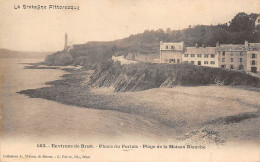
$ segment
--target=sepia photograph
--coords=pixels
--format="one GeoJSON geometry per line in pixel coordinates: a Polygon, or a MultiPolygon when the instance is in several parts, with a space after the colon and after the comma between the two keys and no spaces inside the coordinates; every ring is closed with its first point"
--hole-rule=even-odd
{"type": "Polygon", "coordinates": [[[260,161],[260,0],[108,0],[0,0],[0,152],[0,161],[5,162],[19,161],[24,162],[54,162],[113,161],[176,161],[187,162],[200,161],[255,162],[260,161]]]}

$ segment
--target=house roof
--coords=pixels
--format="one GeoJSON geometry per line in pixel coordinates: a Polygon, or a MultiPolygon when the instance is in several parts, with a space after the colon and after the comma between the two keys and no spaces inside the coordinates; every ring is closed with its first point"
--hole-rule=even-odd
{"type": "Polygon", "coordinates": [[[220,46],[216,47],[216,50],[219,51],[246,51],[246,49],[245,45],[239,44],[240,45],[228,44],[221,44],[220,46]]]}
{"type": "Polygon", "coordinates": [[[260,50],[260,43],[249,43],[249,50],[260,50]]]}
{"type": "Polygon", "coordinates": [[[180,42],[164,42],[161,44],[166,45],[180,45],[184,43],[180,42]]]}
{"type": "Polygon", "coordinates": [[[169,42],[164,43],[166,42],[162,43],[162,41],[160,45],[160,50],[165,50],[170,51],[168,50],[173,51],[183,51],[184,46],[184,42],[177,43],[169,42]]]}
{"type": "Polygon", "coordinates": [[[204,47],[206,48],[201,47],[195,48],[197,47],[187,47],[186,50],[185,54],[214,54],[215,52],[216,47],[204,47]]]}
{"type": "Polygon", "coordinates": [[[260,50],[260,43],[248,43],[248,50],[247,47],[243,44],[236,45],[232,44],[222,44],[218,47],[216,47],[216,50],[219,51],[239,51],[254,50],[260,50]]]}

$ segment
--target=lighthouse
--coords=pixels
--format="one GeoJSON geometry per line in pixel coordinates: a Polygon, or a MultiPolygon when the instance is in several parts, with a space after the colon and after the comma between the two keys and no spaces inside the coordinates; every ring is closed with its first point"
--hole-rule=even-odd
{"type": "Polygon", "coordinates": [[[65,33],[65,37],[64,50],[66,51],[68,48],[68,37],[67,33],[65,33]]]}

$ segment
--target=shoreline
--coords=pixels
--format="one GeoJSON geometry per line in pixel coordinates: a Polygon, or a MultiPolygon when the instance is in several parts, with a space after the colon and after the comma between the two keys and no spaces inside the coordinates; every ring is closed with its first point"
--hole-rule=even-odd
{"type": "MultiPolygon", "coordinates": [[[[31,98],[25,95],[22,95],[16,92],[26,89],[35,89],[45,87],[47,82],[63,79],[59,77],[66,73],[62,70],[44,69],[34,70],[24,69],[24,60],[9,60],[8,62],[4,62],[3,66],[10,65],[10,68],[6,69],[3,74],[5,79],[3,87],[3,96],[2,122],[3,140],[8,141],[13,141],[16,139],[20,141],[40,141],[44,140],[56,142],[58,138],[63,138],[65,143],[68,140],[89,140],[90,143],[93,140],[101,142],[122,140],[127,139],[128,142],[132,137],[140,140],[150,141],[154,140],[163,141],[172,135],[169,128],[155,120],[151,120],[140,116],[123,113],[115,111],[104,111],[96,109],[91,109],[81,108],[74,106],[68,106],[64,104],[60,104],[54,101],[42,99],[43,98],[31,98]]],[[[36,60],[28,60],[28,61],[33,62],[36,60]]]]}
{"type": "MultiPolygon", "coordinates": [[[[228,86],[206,86],[186,87],[164,88],[159,88],[136,92],[125,92],[121,93],[105,91],[108,89],[102,88],[92,88],[85,82],[90,75],[88,71],[83,70],[63,68],[69,74],[64,74],[61,80],[47,82],[46,85],[52,85],[49,87],[45,87],[37,89],[30,89],[21,91],[16,93],[23,94],[32,98],[41,98],[68,105],[76,106],[85,108],[105,110],[112,110],[129,114],[132,114],[159,121],[162,124],[176,130],[178,139],[190,140],[192,137],[184,138],[187,132],[196,136],[206,132],[207,140],[212,140],[223,145],[229,139],[221,134],[221,132],[213,130],[221,130],[228,125],[246,122],[249,120],[258,120],[260,115],[259,111],[260,107],[258,103],[251,100],[242,101],[240,97],[230,99],[220,98],[219,90],[239,92],[243,92],[244,94],[251,93],[257,98],[258,89],[243,87],[236,88],[228,86]],[[213,91],[217,95],[210,98],[213,100],[208,103],[204,98],[209,96],[200,96],[195,92],[200,89],[203,89],[207,93],[213,91]],[[220,106],[216,102],[230,103],[235,104],[230,107],[231,111],[224,109],[226,108],[220,110],[224,112],[219,112],[213,109],[220,106]],[[187,97],[193,102],[182,105],[180,103],[182,97],[187,97]],[[172,95],[178,102],[178,104],[172,105],[174,102],[168,97],[172,95]],[[164,94],[169,103],[163,103],[163,98],[157,99],[164,94]],[[203,110],[198,106],[202,103],[206,103],[202,107],[207,109],[203,110]],[[191,117],[188,113],[193,113],[196,117],[191,117]],[[209,134],[213,132],[214,138],[210,139],[212,135],[209,134]],[[202,111],[202,115],[197,114],[202,111]],[[188,93],[182,92],[187,90],[188,93]],[[223,137],[219,137],[220,133],[223,137]],[[195,110],[192,109],[194,105],[195,110]],[[200,103],[197,102],[198,98],[200,103]],[[196,119],[198,117],[202,119],[196,119]],[[235,108],[237,106],[240,108],[235,108]]],[[[195,141],[200,140],[198,136],[195,141]]],[[[259,140],[260,137],[254,134],[259,140]]]]}

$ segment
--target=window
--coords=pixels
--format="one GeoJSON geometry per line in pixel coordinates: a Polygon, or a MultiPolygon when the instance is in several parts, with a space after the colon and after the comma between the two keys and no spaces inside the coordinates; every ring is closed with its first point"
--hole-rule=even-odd
{"type": "Polygon", "coordinates": [[[223,51],[222,54],[222,56],[225,56],[225,51],[223,51]]]}
{"type": "Polygon", "coordinates": [[[226,68],[226,65],[221,65],[221,68],[226,68]]]}
{"type": "Polygon", "coordinates": [[[195,54],[191,54],[191,57],[195,57],[195,54]]]}
{"type": "Polygon", "coordinates": [[[230,65],[230,69],[234,69],[234,66],[232,65],[230,65]]]}
{"type": "Polygon", "coordinates": [[[243,56],[243,52],[240,52],[240,56],[243,56]]]}
{"type": "Polygon", "coordinates": [[[235,59],[231,58],[231,62],[235,61],[233,60],[235,59]]]}
{"type": "Polygon", "coordinates": [[[168,49],[168,45],[167,44],[165,48],[168,49]]]}
{"type": "Polygon", "coordinates": [[[177,63],[180,64],[180,59],[177,59],[177,63]]]}
{"type": "Polygon", "coordinates": [[[239,61],[242,62],[243,60],[241,57],[239,61]]]}
{"type": "Polygon", "coordinates": [[[200,58],[201,58],[201,54],[197,54],[197,57],[200,58]]]}
{"type": "Polygon", "coordinates": [[[169,63],[175,63],[175,59],[169,59],[169,63]]]}
{"type": "Polygon", "coordinates": [[[251,67],[251,72],[252,72],[256,73],[257,71],[257,67],[251,67]]]}
{"type": "Polygon", "coordinates": [[[231,56],[233,56],[234,55],[231,51],[231,56]]]}
{"type": "Polygon", "coordinates": [[[172,51],[174,48],[174,46],[171,46],[172,51]]]}
{"type": "Polygon", "coordinates": [[[256,54],[253,53],[252,56],[252,58],[256,58],[256,54]]]}
{"type": "Polygon", "coordinates": [[[215,54],[211,54],[211,58],[215,58],[215,54]]]}
{"type": "Polygon", "coordinates": [[[210,64],[215,64],[215,61],[210,61],[210,64]]]}
{"type": "Polygon", "coordinates": [[[252,60],[251,63],[251,65],[256,65],[256,61],[254,60],[252,60]]]}
{"type": "Polygon", "coordinates": [[[239,70],[243,70],[244,68],[244,66],[243,65],[239,65],[239,70]]]}
{"type": "Polygon", "coordinates": [[[204,61],[204,64],[208,64],[208,61],[204,61]]]}
{"type": "Polygon", "coordinates": [[[225,58],[222,58],[222,62],[225,62],[225,58]]]}
{"type": "Polygon", "coordinates": [[[194,61],[191,61],[191,64],[194,64],[194,61]]]}
{"type": "Polygon", "coordinates": [[[184,54],[184,57],[188,57],[189,55],[188,54],[184,54]]]}
{"type": "Polygon", "coordinates": [[[206,54],[205,53],[204,58],[208,58],[208,54],[206,54]]]}

